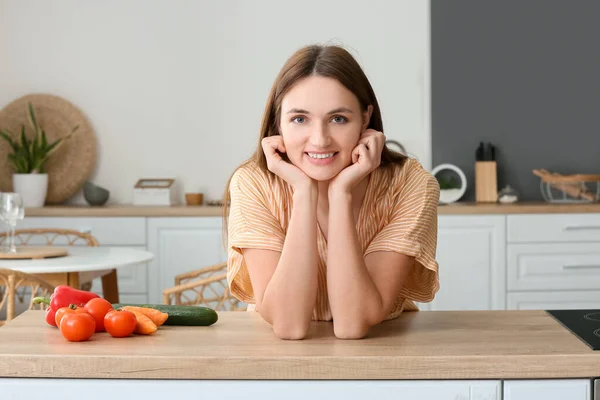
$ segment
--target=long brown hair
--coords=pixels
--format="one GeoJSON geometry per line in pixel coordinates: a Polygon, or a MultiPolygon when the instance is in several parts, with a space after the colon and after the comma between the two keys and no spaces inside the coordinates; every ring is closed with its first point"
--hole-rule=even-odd
{"type": "MultiPolygon", "coordinates": [[[[273,84],[267,100],[261,124],[257,147],[253,155],[238,167],[234,172],[248,163],[254,163],[267,174],[273,174],[268,169],[266,159],[261,145],[264,138],[278,134],[282,99],[297,81],[310,76],[317,76],[333,78],[337,80],[356,96],[363,111],[367,109],[368,105],[372,105],[373,109],[368,128],[383,132],[383,124],[380,109],[374,92],[368,79],[358,63],[349,52],[341,47],[330,45],[309,45],[300,49],[289,58],[277,76],[273,84]]],[[[403,163],[407,157],[384,146],[382,153],[380,168],[390,169],[390,165],[403,163]]],[[[230,199],[230,177],[225,188],[223,199],[224,244],[227,242],[227,228],[228,206],[230,199]]]]}

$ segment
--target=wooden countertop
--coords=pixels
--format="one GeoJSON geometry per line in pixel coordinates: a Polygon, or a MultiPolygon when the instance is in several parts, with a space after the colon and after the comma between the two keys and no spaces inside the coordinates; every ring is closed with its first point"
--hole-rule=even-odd
{"type": "MultiPolygon", "coordinates": [[[[222,207],[218,206],[144,206],[122,205],[109,205],[100,207],[80,206],[48,206],[40,208],[28,208],[25,212],[26,216],[37,217],[207,217],[222,216],[222,207]]],[[[557,204],[526,202],[506,205],[497,203],[487,204],[480,204],[463,202],[446,205],[439,205],[438,210],[438,215],[467,215],[500,214],[588,213],[600,213],[600,203],[582,204],[557,204]]]]}
{"type": "Polygon", "coordinates": [[[135,336],[120,339],[112,338],[106,333],[95,334],[89,342],[75,343],[67,342],[57,329],[45,324],[43,311],[26,311],[0,329],[0,377],[139,378],[160,379],[468,379],[553,378],[577,378],[597,376],[600,370],[600,351],[594,351],[543,311],[451,311],[407,312],[395,320],[385,322],[372,329],[368,338],[360,340],[339,340],[333,336],[331,323],[312,323],[309,338],[301,341],[287,341],[276,338],[268,324],[253,312],[219,312],[219,322],[210,327],[179,327],[163,326],[152,336],[135,336]]]}

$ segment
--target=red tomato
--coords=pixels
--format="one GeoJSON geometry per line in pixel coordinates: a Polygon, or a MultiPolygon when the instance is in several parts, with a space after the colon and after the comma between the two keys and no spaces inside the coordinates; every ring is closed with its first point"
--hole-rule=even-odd
{"type": "Polygon", "coordinates": [[[84,307],[85,311],[95,319],[96,325],[95,332],[101,332],[105,331],[104,320],[105,317],[108,312],[113,309],[112,304],[106,300],[102,298],[94,298],[89,300],[84,307]]]}
{"type": "Polygon", "coordinates": [[[90,315],[86,313],[68,313],[63,316],[60,325],[60,330],[63,336],[68,340],[73,342],[86,341],[92,336],[95,330],[95,319],[90,315]]]}
{"type": "Polygon", "coordinates": [[[83,309],[85,308],[80,308],[73,304],[71,304],[71,305],[67,307],[63,307],[57,310],[55,314],[55,321],[57,325],[57,327],[60,327],[60,323],[64,315],[72,313],[85,313],[87,312],[83,309]]]}
{"type": "Polygon", "coordinates": [[[111,336],[119,338],[131,335],[135,329],[137,324],[137,319],[132,312],[124,310],[112,310],[107,313],[104,320],[104,325],[106,330],[111,336]]]}

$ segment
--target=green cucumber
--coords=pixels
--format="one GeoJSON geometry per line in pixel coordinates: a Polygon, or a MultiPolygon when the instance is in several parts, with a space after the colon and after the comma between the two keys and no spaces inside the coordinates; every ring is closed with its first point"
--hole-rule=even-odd
{"type": "Polygon", "coordinates": [[[218,321],[218,316],[217,312],[210,308],[199,306],[171,305],[157,304],[141,304],[119,303],[112,304],[114,309],[126,306],[143,307],[155,309],[168,314],[168,318],[164,324],[164,325],[187,326],[208,326],[213,324],[218,321]]]}

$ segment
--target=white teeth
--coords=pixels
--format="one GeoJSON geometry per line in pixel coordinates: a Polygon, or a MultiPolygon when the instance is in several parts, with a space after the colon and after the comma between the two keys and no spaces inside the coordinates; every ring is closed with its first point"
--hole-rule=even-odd
{"type": "Polygon", "coordinates": [[[310,156],[309,157],[316,159],[323,159],[332,157],[336,154],[334,153],[317,154],[313,153],[306,153],[310,156]]]}

